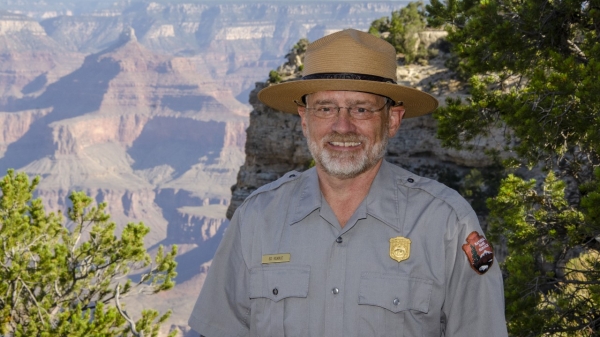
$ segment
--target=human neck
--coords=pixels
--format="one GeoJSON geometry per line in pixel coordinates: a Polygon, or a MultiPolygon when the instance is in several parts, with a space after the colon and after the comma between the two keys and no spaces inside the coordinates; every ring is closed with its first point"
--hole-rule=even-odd
{"type": "Polygon", "coordinates": [[[382,163],[381,159],[376,165],[364,172],[354,178],[342,179],[332,176],[324,171],[321,167],[317,165],[317,173],[319,180],[320,189],[325,199],[335,214],[340,225],[343,228],[354,213],[360,204],[368,194],[372,183],[376,176],[382,163]]]}

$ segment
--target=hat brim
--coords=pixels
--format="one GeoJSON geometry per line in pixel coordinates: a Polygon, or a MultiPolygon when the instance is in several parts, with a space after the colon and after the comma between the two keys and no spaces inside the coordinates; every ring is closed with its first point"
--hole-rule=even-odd
{"type": "Polygon", "coordinates": [[[426,93],[416,89],[392,83],[347,79],[315,79],[311,80],[298,80],[272,85],[261,90],[258,94],[259,100],[273,109],[293,114],[297,112],[298,105],[294,102],[300,102],[304,95],[321,91],[330,91],[334,90],[366,92],[388,97],[397,102],[402,102],[406,110],[404,118],[411,118],[416,117],[430,113],[438,107],[438,101],[432,96],[426,93]]]}

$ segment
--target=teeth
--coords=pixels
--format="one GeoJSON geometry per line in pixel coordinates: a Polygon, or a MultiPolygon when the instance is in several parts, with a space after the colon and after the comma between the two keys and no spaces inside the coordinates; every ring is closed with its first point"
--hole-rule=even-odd
{"type": "Polygon", "coordinates": [[[360,142],[331,142],[332,145],[335,146],[350,147],[357,146],[361,144],[360,142]]]}

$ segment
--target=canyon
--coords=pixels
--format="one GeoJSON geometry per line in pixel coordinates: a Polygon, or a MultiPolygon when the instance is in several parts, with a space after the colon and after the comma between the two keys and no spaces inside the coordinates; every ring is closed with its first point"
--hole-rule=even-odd
{"type": "MultiPolygon", "coordinates": [[[[399,1],[287,3],[184,3],[120,1],[101,8],[82,9],[83,4],[45,2],[38,6],[24,0],[0,4],[0,170],[14,169],[42,178],[36,194],[50,211],[65,211],[69,205],[68,196],[73,191],[84,191],[98,202],[106,202],[108,211],[119,229],[127,223],[143,221],[151,230],[145,242],[153,254],[159,245],[179,245],[177,286],[170,291],[153,296],[135,296],[124,299],[130,313],[135,313],[146,307],[174,311],[162,334],[174,329],[182,336],[192,335],[186,322],[214,253],[228,222],[226,212],[232,203],[231,187],[247,157],[247,133],[256,85],[267,78],[269,71],[280,66],[292,46],[301,38],[315,39],[332,32],[350,27],[366,30],[373,21],[407,4],[399,1]]],[[[281,142],[269,143],[280,134],[274,133],[262,142],[277,152],[285,147],[281,142]]],[[[265,181],[276,178],[280,171],[265,172],[265,181]]],[[[302,138],[293,138],[294,144],[302,148],[302,138]]]]}

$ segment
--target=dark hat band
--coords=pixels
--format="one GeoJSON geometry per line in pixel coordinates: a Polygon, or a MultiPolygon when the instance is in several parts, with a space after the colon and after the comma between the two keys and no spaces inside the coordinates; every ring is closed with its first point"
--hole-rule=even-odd
{"type": "Polygon", "coordinates": [[[355,80],[372,81],[388,83],[397,83],[393,79],[377,76],[364,74],[350,73],[319,73],[315,74],[307,75],[302,77],[302,80],[328,79],[346,79],[355,80]]]}

